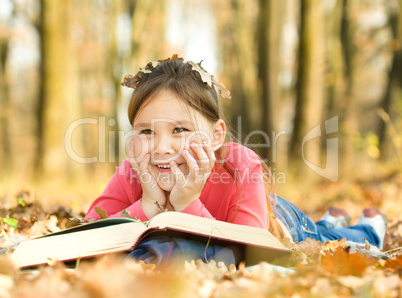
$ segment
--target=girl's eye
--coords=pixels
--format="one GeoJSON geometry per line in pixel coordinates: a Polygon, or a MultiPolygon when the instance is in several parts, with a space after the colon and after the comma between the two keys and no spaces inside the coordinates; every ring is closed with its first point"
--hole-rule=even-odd
{"type": "Polygon", "coordinates": [[[177,127],[174,129],[174,133],[179,133],[189,131],[188,129],[181,127],[177,127]]]}
{"type": "Polygon", "coordinates": [[[149,129],[145,129],[141,131],[140,130],[140,134],[153,134],[155,133],[151,130],[149,129]]]}

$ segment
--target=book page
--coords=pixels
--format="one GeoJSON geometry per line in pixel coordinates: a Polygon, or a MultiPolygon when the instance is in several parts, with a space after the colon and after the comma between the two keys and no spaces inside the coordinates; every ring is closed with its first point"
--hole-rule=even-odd
{"type": "Polygon", "coordinates": [[[39,237],[52,237],[58,235],[70,233],[74,232],[87,230],[114,225],[125,223],[131,223],[136,222],[140,224],[145,225],[145,224],[137,221],[136,219],[124,217],[120,217],[116,218],[110,218],[97,220],[92,222],[86,223],[66,229],[56,232],[45,235],[39,237]]]}
{"type": "Polygon", "coordinates": [[[14,252],[12,257],[20,267],[26,267],[41,264],[46,264],[49,259],[60,261],[73,260],[81,257],[83,258],[113,252],[120,252],[129,250],[133,247],[137,240],[147,229],[146,225],[130,222],[87,230],[47,237],[36,238],[22,241],[14,252]]]}
{"type": "Polygon", "coordinates": [[[192,233],[196,233],[221,239],[226,239],[232,241],[236,241],[250,244],[275,248],[283,250],[287,250],[280,241],[267,230],[259,228],[229,223],[200,217],[179,212],[165,212],[159,214],[150,220],[147,227],[171,228],[192,233]]]}

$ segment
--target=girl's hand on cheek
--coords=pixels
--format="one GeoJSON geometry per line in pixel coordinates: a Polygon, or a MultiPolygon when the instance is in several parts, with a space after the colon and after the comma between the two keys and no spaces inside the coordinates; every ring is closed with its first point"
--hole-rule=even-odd
{"type": "Polygon", "coordinates": [[[202,191],[215,163],[215,156],[211,146],[207,145],[206,143],[200,144],[192,142],[191,147],[192,151],[197,155],[193,157],[188,150],[183,150],[182,155],[186,161],[190,172],[186,175],[180,170],[175,162],[171,162],[170,166],[175,180],[175,184],[170,194],[170,202],[176,211],[180,211],[184,209],[200,197],[202,191]]]}
{"type": "Polygon", "coordinates": [[[163,190],[159,187],[153,174],[149,170],[150,155],[148,152],[145,156],[143,160],[139,162],[134,156],[132,147],[130,142],[129,153],[129,161],[131,166],[136,173],[141,185],[143,193],[141,204],[144,212],[147,217],[151,218],[160,212],[159,208],[155,202],[157,202],[160,206],[165,207],[167,204],[166,196],[163,190]]]}

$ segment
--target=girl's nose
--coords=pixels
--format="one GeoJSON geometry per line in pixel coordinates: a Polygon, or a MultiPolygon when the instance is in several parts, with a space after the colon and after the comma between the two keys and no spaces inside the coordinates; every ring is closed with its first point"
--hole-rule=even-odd
{"type": "Polygon", "coordinates": [[[154,154],[155,158],[162,158],[168,155],[170,156],[171,155],[176,153],[175,144],[173,138],[166,136],[160,136],[153,139],[155,143],[154,144],[154,154]]]}

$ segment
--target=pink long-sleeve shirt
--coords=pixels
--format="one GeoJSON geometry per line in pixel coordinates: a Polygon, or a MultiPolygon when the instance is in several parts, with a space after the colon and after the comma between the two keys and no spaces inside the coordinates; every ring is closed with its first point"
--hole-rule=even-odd
{"type": "MultiPolygon", "coordinates": [[[[205,185],[199,198],[188,206],[182,212],[212,219],[256,227],[267,228],[267,205],[263,180],[263,173],[260,158],[251,150],[237,143],[226,143],[226,162],[232,171],[237,174],[240,187],[236,187],[233,177],[223,168],[216,163],[205,185]]],[[[143,221],[149,220],[141,207],[142,189],[136,173],[131,167],[128,160],[124,160],[120,167],[116,167],[116,172],[101,195],[91,205],[85,217],[99,219],[99,216],[94,209],[95,205],[106,211],[109,217],[120,217],[121,212],[125,210],[129,212],[131,217],[135,217],[143,221]]]]}

